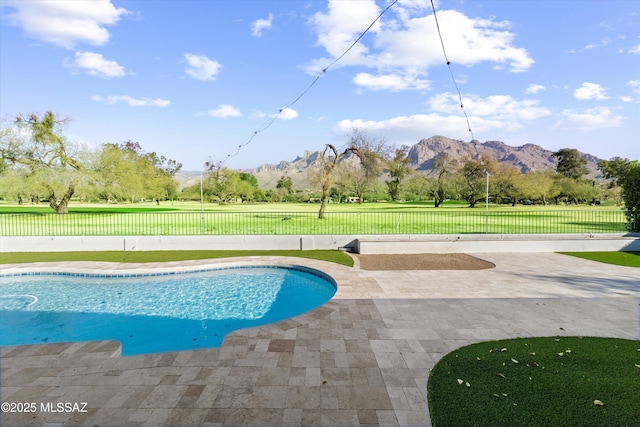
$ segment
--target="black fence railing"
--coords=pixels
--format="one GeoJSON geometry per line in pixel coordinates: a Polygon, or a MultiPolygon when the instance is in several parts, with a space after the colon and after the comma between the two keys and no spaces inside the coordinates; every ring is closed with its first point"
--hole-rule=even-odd
{"type": "Polygon", "coordinates": [[[52,213],[0,213],[0,236],[75,236],[170,235],[355,235],[378,234],[465,234],[480,233],[503,234],[617,233],[626,231],[624,210],[583,210],[513,211],[444,211],[432,210],[405,212],[327,212],[324,219],[318,219],[316,212],[218,212],[108,213],[71,213],[63,215],[52,213]]]}

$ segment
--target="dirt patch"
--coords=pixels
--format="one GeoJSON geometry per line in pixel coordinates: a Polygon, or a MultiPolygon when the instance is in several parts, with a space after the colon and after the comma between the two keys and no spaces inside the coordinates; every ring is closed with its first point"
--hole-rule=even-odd
{"type": "Polygon", "coordinates": [[[496,264],[465,254],[398,254],[370,255],[354,254],[359,261],[360,269],[365,270],[462,270],[477,270],[494,268],[496,264]]]}

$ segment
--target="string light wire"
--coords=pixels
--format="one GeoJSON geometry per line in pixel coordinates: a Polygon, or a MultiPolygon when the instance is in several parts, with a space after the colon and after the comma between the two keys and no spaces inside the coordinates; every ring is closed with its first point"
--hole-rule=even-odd
{"type": "MultiPolygon", "coordinates": [[[[451,63],[447,55],[443,37],[442,36],[434,2],[433,0],[430,1],[431,4],[438,34],[447,66],[457,93],[460,107],[462,110],[465,117],[469,133],[470,133],[472,141],[476,141],[471,127],[469,118],[464,106],[461,93],[453,72],[451,67],[451,63]]],[[[477,152],[477,146],[476,149],[477,152]]]]}
{"type": "Polygon", "coordinates": [[[349,46],[344,52],[334,59],[334,60],[312,79],[310,83],[300,91],[298,95],[294,97],[292,101],[288,102],[285,106],[279,109],[278,112],[265,121],[263,126],[254,131],[249,137],[235,148],[235,150],[228,154],[222,162],[216,164],[216,168],[222,168],[228,159],[237,155],[245,146],[249,145],[258,134],[265,131],[271,127],[284,110],[289,109],[301,99],[305,96],[327,71],[344,57],[370,30],[381,18],[384,14],[396,4],[400,0],[395,0],[389,4],[353,42],[349,46]]]}

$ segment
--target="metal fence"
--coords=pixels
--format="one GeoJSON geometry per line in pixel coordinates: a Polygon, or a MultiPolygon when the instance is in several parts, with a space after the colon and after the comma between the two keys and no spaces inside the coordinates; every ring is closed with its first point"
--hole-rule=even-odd
{"type": "Polygon", "coordinates": [[[612,233],[625,232],[625,216],[622,210],[595,210],[566,210],[497,212],[473,211],[443,211],[433,210],[402,212],[327,212],[324,219],[317,219],[317,212],[293,212],[287,213],[265,212],[219,212],[107,213],[72,213],[66,214],[8,213],[0,214],[0,236],[66,236],[173,235],[355,235],[378,234],[463,234],[484,233],[501,234],[612,233]]]}

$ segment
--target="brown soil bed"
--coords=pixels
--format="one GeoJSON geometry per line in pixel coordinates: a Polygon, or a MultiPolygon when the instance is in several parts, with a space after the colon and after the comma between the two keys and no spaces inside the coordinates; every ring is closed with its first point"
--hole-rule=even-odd
{"type": "Polygon", "coordinates": [[[495,264],[475,257],[470,255],[457,253],[459,254],[399,254],[369,255],[355,254],[362,270],[465,270],[476,270],[494,268],[495,264]]]}

